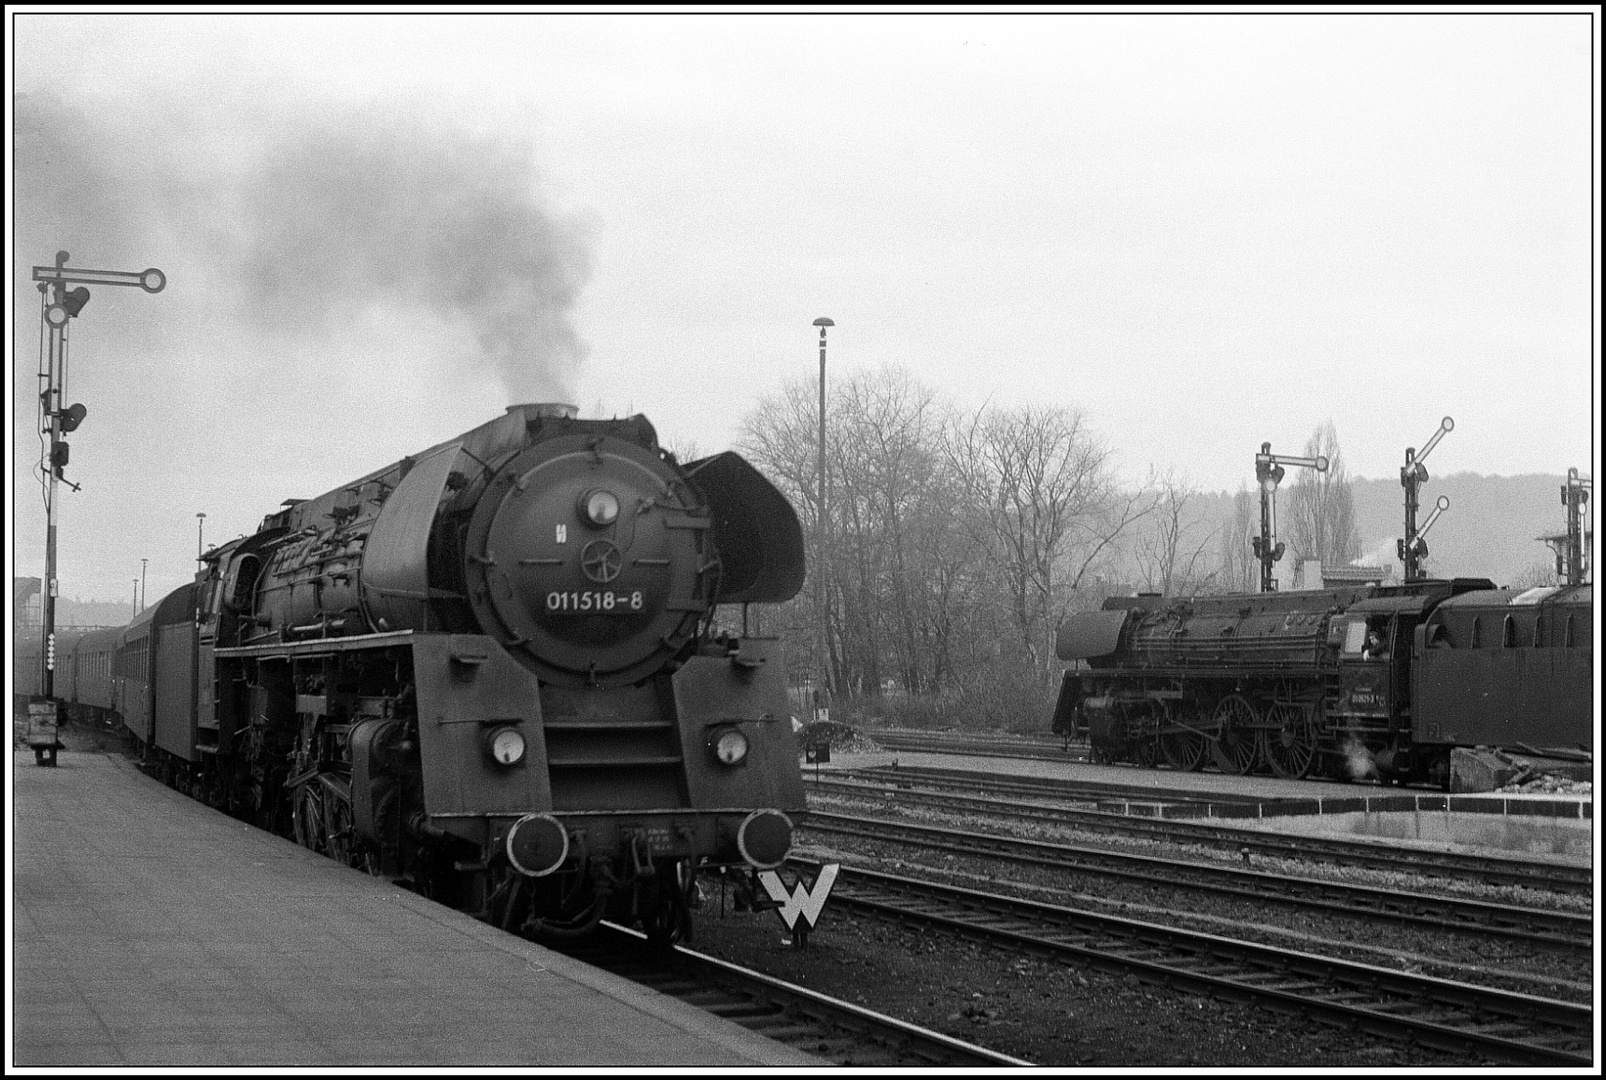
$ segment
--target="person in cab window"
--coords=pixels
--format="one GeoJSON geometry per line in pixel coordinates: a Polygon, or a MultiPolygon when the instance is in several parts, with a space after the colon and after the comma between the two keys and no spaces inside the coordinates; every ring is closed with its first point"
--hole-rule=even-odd
{"type": "Polygon", "coordinates": [[[1384,646],[1381,632],[1375,628],[1368,631],[1366,644],[1362,653],[1362,659],[1387,659],[1387,652],[1384,646]]]}

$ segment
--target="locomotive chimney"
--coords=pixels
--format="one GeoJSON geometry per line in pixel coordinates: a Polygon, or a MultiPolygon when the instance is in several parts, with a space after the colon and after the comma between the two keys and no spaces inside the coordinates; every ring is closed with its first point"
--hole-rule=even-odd
{"type": "Polygon", "coordinates": [[[507,413],[521,414],[527,422],[542,418],[565,419],[576,419],[579,407],[570,404],[551,402],[549,403],[528,403],[506,406],[507,413]]]}

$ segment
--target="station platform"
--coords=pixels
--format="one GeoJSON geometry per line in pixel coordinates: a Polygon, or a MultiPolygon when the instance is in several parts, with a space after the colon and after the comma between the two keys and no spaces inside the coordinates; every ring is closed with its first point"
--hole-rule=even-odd
{"type": "Polygon", "coordinates": [[[55,768],[36,767],[29,751],[14,751],[8,1071],[103,1066],[530,1068],[618,1067],[750,1070],[767,1066],[819,1067],[819,1060],[692,1007],[533,944],[221,814],[155,782],[118,755],[63,751],[55,768]]]}
{"type": "Polygon", "coordinates": [[[1079,784],[1122,789],[1120,795],[1100,795],[1099,809],[1132,815],[1199,820],[1226,827],[1343,835],[1406,847],[1458,848],[1592,866],[1594,844],[1592,794],[1453,794],[1406,787],[1167,770],[1081,762],[902,751],[835,753],[830,764],[804,766],[805,787],[816,772],[828,779],[834,770],[910,768],[944,770],[1065,782],[1068,793],[1079,784]]]}

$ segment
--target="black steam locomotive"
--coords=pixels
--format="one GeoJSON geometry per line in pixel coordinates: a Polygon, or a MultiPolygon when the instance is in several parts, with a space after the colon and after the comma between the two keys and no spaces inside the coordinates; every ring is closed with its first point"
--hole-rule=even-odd
{"type": "Polygon", "coordinates": [[[1072,615],[1058,633],[1057,654],[1079,665],[1064,674],[1052,730],[1088,740],[1095,760],[1194,770],[1212,762],[1223,772],[1245,774],[1263,767],[1283,778],[1377,779],[1448,784],[1452,748],[1479,745],[1554,752],[1572,758],[1594,753],[1592,585],[1501,591],[1483,579],[1453,579],[1313,591],[1171,598],[1154,595],[1108,598],[1100,611],[1072,615]]]}
{"type": "Polygon", "coordinates": [[[385,875],[516,931],[551,936],[584,933],[605,916],[645,927],[650,937],[673,941],[687,929],[687,899],[699,867],[770,868],[784,861],[805,802],[778,641],[741,635],[714,632],[715,606],[786,601],[805,577],[801,527],[785,497],[733,452],[681,464],[660,448],[648,420],[580,421],[571,406],[515,406],[500,418],[312,500],[288,502],[254,533],[208,552],[197,579],[156,603],[125,628],[89,632],[60,650],[58,689],[72,711],[112,712],[171,784],[346,863],[385,875]]]}

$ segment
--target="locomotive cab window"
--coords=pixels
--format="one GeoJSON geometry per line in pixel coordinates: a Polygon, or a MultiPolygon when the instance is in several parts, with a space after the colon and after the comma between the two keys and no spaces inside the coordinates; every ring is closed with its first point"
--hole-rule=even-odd
{"type": "Polygon", "coordinates": [[[1360,655],[1365,647],[1367,638],[1367,627],[1364,621],[1357,620],[1347,623],[1343,652],[1348,655],[1360,655]]]}
{"type": "Polygon", "coordinates": [[[1390,628],[1386,619],[1377,619],[1364,623],[1364,639],[1361,651],[1361,659],[1387,659],[1389,651],[1390,628]]]}

